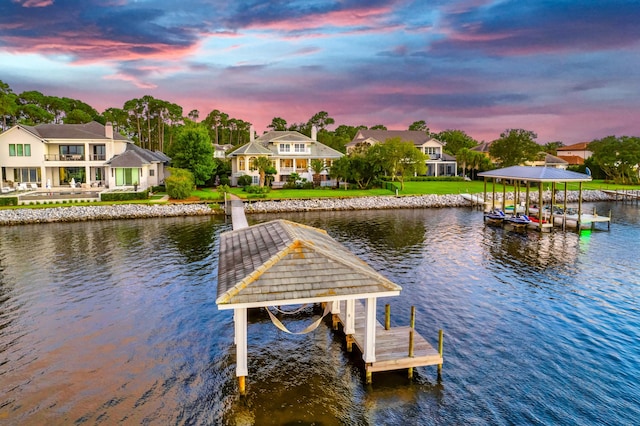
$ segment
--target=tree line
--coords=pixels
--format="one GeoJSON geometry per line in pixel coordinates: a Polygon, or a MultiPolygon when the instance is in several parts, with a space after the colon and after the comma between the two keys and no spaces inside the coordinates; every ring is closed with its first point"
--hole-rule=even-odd
{"type": "MultiPolygon", "coordinates": [[[[147,95],[125,101],[121,108],[111,107],[101,113],[83,101],[65,97],[48,96],[37,91],[26,91],[18,94],[14,93],[9,85],[0,80],[0,132],[18,124],[33,125],[49,123],[79,124],[94,121],[102,123],[111,122],[116,130],[143,148],[176,154],[175,141],[185,126],[197,125],[206,133],[210,144],[237,146],[247,143],[250,139],[250,122],[232,117],[218,109],[214,109],[202,118],[199,110],[191,110],[186,115],[180,105],[147,95]]],[[[564,145],[560,140],[542,145],[536,142],[537,136],[535,132],[523,129],[506,129],[489,147],[490,162],[485,154],[471,149],[480,143],[462,130],[450,129],[435,133],[430,131],[425,120],[417,120],[408,126],[408,130],[422,131],[444,143],[445,153],[455,156],[463,175],[467,175],[467,169],[472,174],[498,166],[505,167],[535,160],[545,153],[557,154],[556,149],[564,145]]],[[[588,167],[595,177],[604,177],[622,183],[637,182],[640,159],[640,138],[624,136],[620,137],[610,136],[603,139],[594,140],[588,145],[594,156],[576,171],[584,171],[588,167]]],[[[341,152],[346,152],[345,145],[350,142],[360,129],[387,130],[386,126],[380,123],[370,127],[338,124],[333,131],[328,128],[336,124],[334,119],[325,111],[320,111],[304,122],[288,124],[284,118],[276,116],[268,126],[268,130],[285,131],[297,131],[311,137],[312,128],[316,127],[318,141],[341,152]]],[[[377,148],[370,153],[358,152],[351,156],[352,180],[362,185],[371,180],[371,170],[390,169],[373,160],[373,156],[380,155],[377,148]]],[[[388,145],[399,149],[403,148],[395,142],[388,145]]]]}

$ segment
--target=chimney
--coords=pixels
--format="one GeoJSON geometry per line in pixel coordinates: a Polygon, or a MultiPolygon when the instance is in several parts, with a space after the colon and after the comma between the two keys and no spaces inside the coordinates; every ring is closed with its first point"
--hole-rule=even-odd
{"type": "Polygon", "coordinates": [[[315,141],[317,141],[317,129],[315,125],[313,125],[311,129],[311,139],[315,141]]]}
{"type": "Polygon", "coordinates": [[[250,136],[250,142],[253,142],[254,140],[254,129],[253,125],[250,125],[250,130],[249,128],[250,136]]]}
{"type": "Polygon", "coordinates": [[[109,139],[113,139],[113,127],[111,122],[107,122],[104,127],[105,127],[105,137],[109,139]]]}

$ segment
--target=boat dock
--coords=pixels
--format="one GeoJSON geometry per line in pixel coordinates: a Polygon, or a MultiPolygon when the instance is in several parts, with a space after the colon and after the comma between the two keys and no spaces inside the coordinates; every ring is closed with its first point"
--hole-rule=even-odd
{"type": "Polygon", "coordinates": [[[248,226],[241,200],[233,200],[225,206],[233,221],[233,230],[221,233],[216,304],[220,308],[234,311],[234,340],[236,348],[236,373],[239,393],[244,394],[246,390],[246,378],[249,372],[248,357],[248,309],[265,308],[275,326],[286,333],[301,334],[312,332],[330,312],[335,330],[342,323],[349,352],[354,342],[360,350],[365,364],[366,382],[371,384],[373,372],[408,369],[409,378],[413,378],[413,367],[437,365],[439,381],[443,362],[443,331],[439,332],[438,351],[414,330],[416,309],[412,308],[411,327],[390,327],[389,309],[387,304],[384,328],[376,319],[377,298],[398,296],[402,288],[379,273],[331,237],[323,230],[284,220],[277,220],[248,226]],[[270,307],[320,303],[325,306],[324,314],[303,331],[294,333],[289,330],[269,311],[270,307]]]}
{"type": "MultiPolygon", "coordinates": [[[[411,378],[413,368],[417,367],[437,365],[439,378],[443,361],[443,332],[439,332],[439,349],[437,350],[410,326],[386,327],[376,320],[375,339],[375,361],[365,363],[367,384],[372,382],[372,373],[402,369],[408,369],[411,378]]],[[[347,351],[351,352],[353,342],[363,354],[365,350],[365,306],[358,301],[355,305],[355,333],[346,335],[347,351]]],[[[334,329],[337,329],[337,323],[341,324],[343,330],[347,330],[346,302],[340,302],[340,312],[333,314],[334,329]]]]}

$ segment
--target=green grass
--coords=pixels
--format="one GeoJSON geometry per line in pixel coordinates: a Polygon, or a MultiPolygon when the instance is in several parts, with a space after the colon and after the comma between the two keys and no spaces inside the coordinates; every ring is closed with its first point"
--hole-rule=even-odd
{"type": "Polygon", "coordinates": [[[201,200],[214,201],[219,200],[223,200],[223,194],[219,193],[213,188],[200,188],[192,191],[191,196],[195,196],[200,198],[201,200]]]}

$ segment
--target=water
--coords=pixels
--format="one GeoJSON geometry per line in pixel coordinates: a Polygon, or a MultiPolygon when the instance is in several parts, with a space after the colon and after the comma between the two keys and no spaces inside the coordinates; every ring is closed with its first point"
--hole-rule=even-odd
{"type": "MultiPolygon", "coordinates": [[[[300,213],[285,217],[323,229],[404,289],[399,297],[378,300],[378,317],[383,319],[385,303],[391,303],[392,325],[408,325],[411,304],[417,306],[417,330],[435,345],[439,328],[445,331],[445,360],[442,382],[437,383],[435,367],[418,368],[412,383],[403,371],[374,374],[371,387],[363,383],[362,361],[344,351],[343,336],[326,325],[305,336],[283,335],[262,311],[250,313],[247,397],[237,397],[232,313],[218,310],[215,304],[219,233],[231,228],[218,219],[196,217],[3,227],[0,236],[0,424],[360,424],[635,424],[640,418],[640,329],[638,261],[640,223],[638,207],[621,204],[597,204],[601,213],[612,207],[614,221],[610,232],[523,234],[483,225],[480,213],[462,209],[300,213]]],[[[291,328],[303,328],[320,312],[310,306],[284,323],[291,328]]],[[[250,216],[250,222],[270,220],[276,216],[250,216]]]]}

